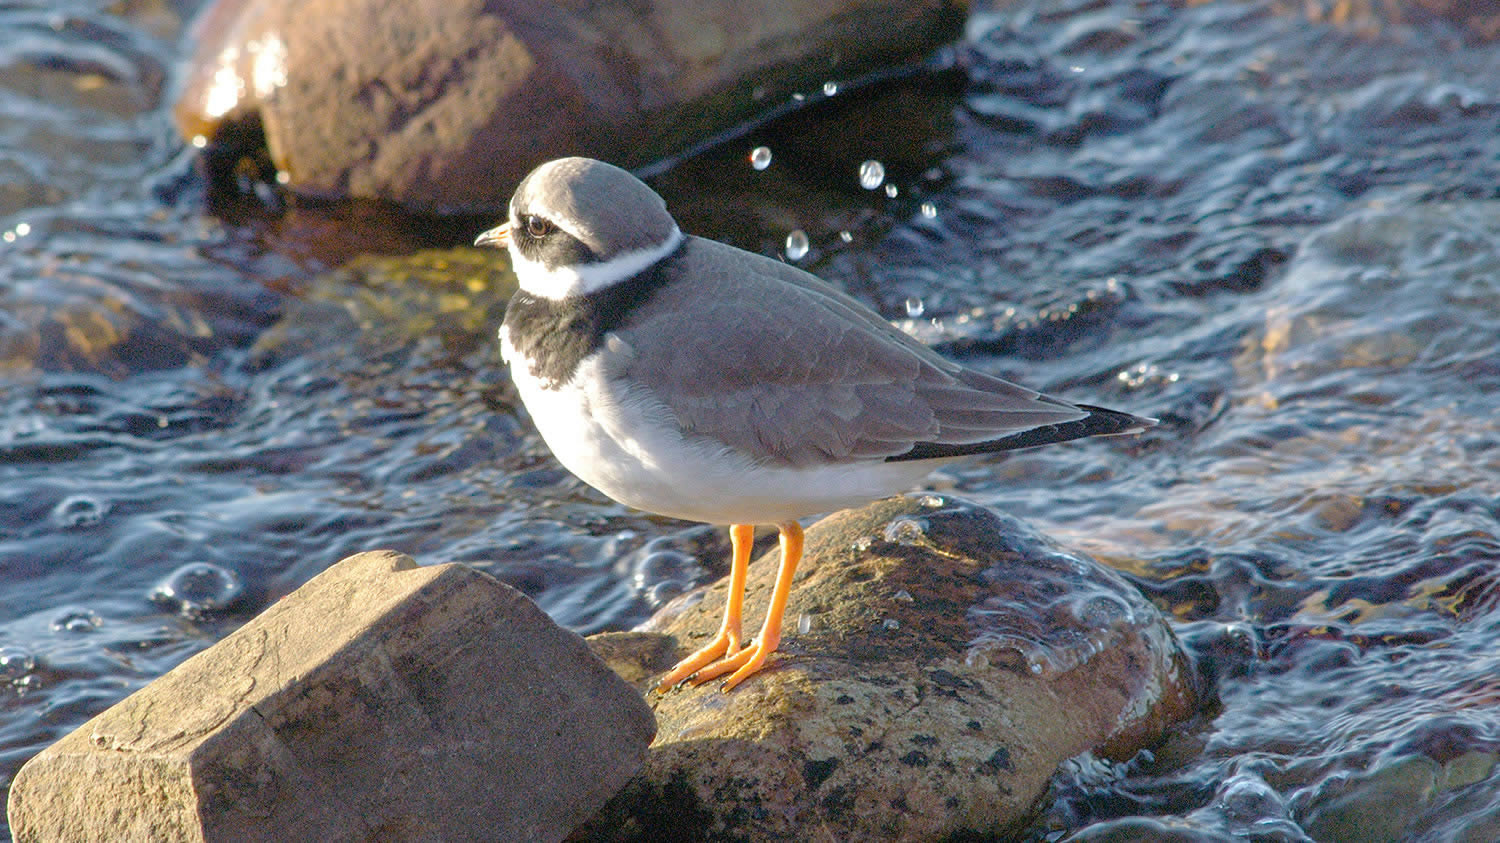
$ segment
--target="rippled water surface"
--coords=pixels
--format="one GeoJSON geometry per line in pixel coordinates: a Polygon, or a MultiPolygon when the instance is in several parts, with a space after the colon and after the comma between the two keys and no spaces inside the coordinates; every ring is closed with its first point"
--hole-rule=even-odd
{"type": "MultiPolygon", "coordinates": [[[[1500,840],[1500,201],[1500,52],[1433,23],[1356,33],[1230,1],[1191,8],[1102,1],[1023,4],[976,16],[950,70],[871,93],[824,87],[825,102],[655,179],[688,228],[795,259],[846,286],[912,332],[982,369],[1071,397],[1161,417],[1164,425],[1137,441],[1091,442],[960,463],[933,476],[933,487],[998,507],[1125,572],[1175,621],[1218,693],[1197,724],[1129,763],[1071,762],[1029,837],[1500,840]]],[[[396,547],[428,563],[468,561],[524,589],[558,620],[582,631],[627,627],[719,566],[727,543],[715,530],[629,512],[576,484],[550,458],[516,403],[490,341],[505,300],[505,273],[469,250],[423,253],[411,261],[346,260],[351,253],[456,246],[479,227],[311,212],[220,216],[166,116],[184,28],[197,3],[21,4],[0,6],[0,570],[0,785],[37,750],[221,636],[337,559],[365,548],[396,547]]]]}

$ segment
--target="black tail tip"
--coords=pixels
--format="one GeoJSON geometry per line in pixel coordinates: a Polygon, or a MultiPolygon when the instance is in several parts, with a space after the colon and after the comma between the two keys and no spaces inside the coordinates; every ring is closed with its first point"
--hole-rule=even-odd
{"type": "Polygon", "coordinates": [[[1113,436],[1138,434],[1160,423],[1158,419],[1141,416],[1092,405],[1076,404],[1081,409],[1089,411],[1090,415],[1082,421],[1089,430],[1088,436],[1113,436]]]}

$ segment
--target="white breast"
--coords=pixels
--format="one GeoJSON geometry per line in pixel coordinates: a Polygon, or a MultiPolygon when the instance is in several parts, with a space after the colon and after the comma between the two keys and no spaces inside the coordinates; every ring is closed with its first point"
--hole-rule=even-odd
{"type": "MultiPolygon", "coordinates": [[[[612,376],[608,348],[583,359],[569,382],[555,387],[544,385],[530,373],[526,360],[516,351],[501,328],[502,351],[520,395],[544,440],[560,462],[586,483],[627,506],[675,518],[712,523],[776,523],[853,506],[912,488],[932,469],[931,463],[870,461],[795,468],[760,465],[704,437],[685,438],[671,411],[648,389],[612,376]]],[[[617,339],[606,346],[624,347],[617,339]]]]}

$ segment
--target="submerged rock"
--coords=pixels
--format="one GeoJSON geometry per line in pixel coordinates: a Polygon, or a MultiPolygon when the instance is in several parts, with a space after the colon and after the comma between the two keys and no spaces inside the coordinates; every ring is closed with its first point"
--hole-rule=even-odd
{"type": "Polygon", "coordinates": [[[384,0],[308,4],[276,0],[222,0],[207,9],[191,36],[197,47],[175,115],[182,134],[199,145],[253,125],[262,130],[272,163],[291,189],[306,196],[384,198],[423,211],[491,211],[505,205],[516,182],[541,159],[580,153],[632,167],[685,151],[751,119],[776,113],[819,92],[918,62],[962,32],[967,4],[957,0],[824,0],[688,3],[672,0],[578,4],[401,3],[384,0]]]}
{"type": "Polygon", "coordinates": [[[364,255],[330,272],[320,274],[300,296],[288,302],[280,320],[260,337],[250,353],[259,367],[277,360],[322,355],[339,367],[368,367],[371,360],[395,356],[408,364],[424,345],[440,349],[443,356],[454,358],[478,351],[486,352],[517,283],[507,263],[494,261],[478,249],[428,250],[405,256],[364,255]]]}
{"type": "Polygon", "coordinates": [[[482,573],[460,565],[417,567],[411,558],[388,551],[359,554],[328,569],[239,630],[101,714],[27,762],[10,788],[9,821],[17,840],[411,840],[452,839],[557,840],[595,809],[639,767],[655,725],[642,699],[594,657],[576,635],[557,626],[521,594],[482,573]]]}
{"type": "MultiPolygon", "coordinates": [[[[807,552],[789,603],[787,636],[769,668],[726,695],[715,682],[654,696],[659,731],[643,771],[575,838],[643,841],[674,833],[677,839],[806,839],[812,828],[834,839],[941,839],[964,834],[991,835],[1013,830],[1027,818],[1061,761],[1090,750],[1115,759],[1129,757],[1196,710],[1194,674],[1163,616],[1117,574],[1087,559],[1055,548],[1016,520],[955,500],[929,495],[889,499],[827,518],[807,531],[807,552]]],[[[610,638],[611,662],[629,665],[633,678],[645,675],[624,651],[632,640],[663,669],[717,630],[723,606],[723,582],[694,605],[690,594],[664,609],[636,638],[610,638]],[[676,649],[651,653],[662,633],[677,639],[676,649]]],[[[774,552],[751,568],[748,607],[763,606],[775,574],[774,552]]]]}

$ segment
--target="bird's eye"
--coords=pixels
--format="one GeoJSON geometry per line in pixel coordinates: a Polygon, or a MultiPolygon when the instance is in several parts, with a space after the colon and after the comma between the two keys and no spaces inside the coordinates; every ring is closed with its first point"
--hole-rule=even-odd
{"type": "Polygon", "coordinates": [[[552,232],[553,226],[551,222],[537,215],[528,215],[524,221],[527,234],[531,237],[536,238],[541,238],[552,232]]]}

